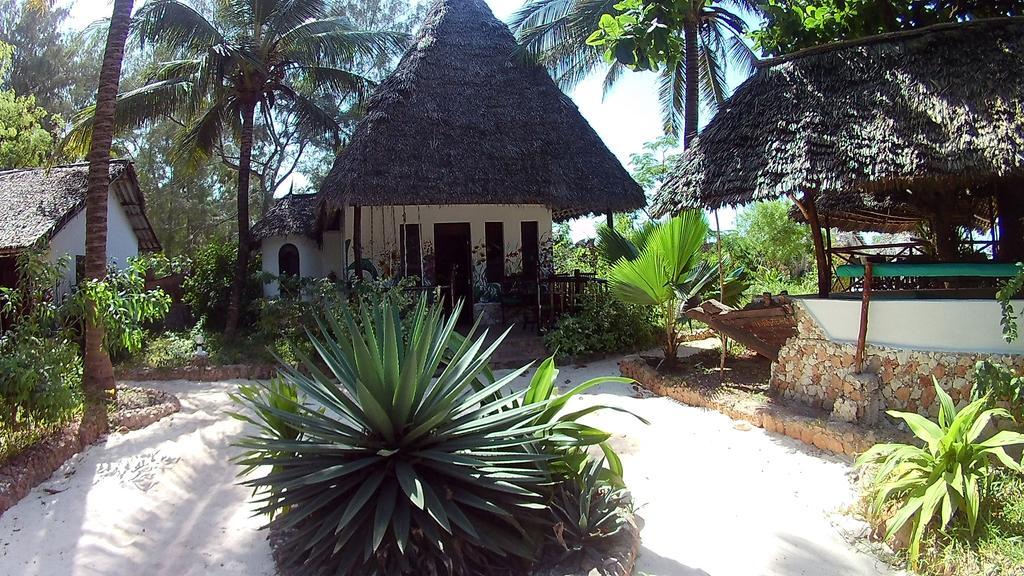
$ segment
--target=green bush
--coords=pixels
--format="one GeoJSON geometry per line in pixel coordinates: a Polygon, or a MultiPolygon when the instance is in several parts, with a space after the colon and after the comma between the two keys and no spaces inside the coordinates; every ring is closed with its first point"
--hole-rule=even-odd
{"type": "MultiPolygon", "coordinates": [[[[182,284],[183,299],[195,319],[203,319],[206,327],[212,330],[221,330],[225,325],[237,258],[237,244],[230,242],[212,242],[197,251],[191,260],[190,270],[182,284]]],[[[252,304],[262,296],[262,277],[260,257],[254,253],[250,258],[248,275],[242,297],[240,326],[249,327],[257,318],[252,304]]]]}
{"type": "Polygon", "coordinates": [[[654,310],[650,307],[621,302],[605,292],[590,290],[581,297],[581,309],[578,313],[560,318],[557,327],[544,336],[546,349],[556,353],[560,359],[643,350],[656,345],[659,331],[654,318],[654,310]]]}
{"type": "Polygon", "coordinates": [[[52,290],[63,276],[67,263],[66,259],[56,264],[49,264],[42,253],[29,250],[20,256],[18,262],[20,282],[17,288],[0,288],[0,315],[15,319],[13,324],[0,335],[0,430],[5,431],[62,421],[81,404],[82,363],[66,308],[54,300],[52,290]]]}
{"type": "Polygon", "coordinates": [[[966,530],[969,537],[973,537],[983,512],[990,505],[992,472],[1001,466],[1018,473],[1023,471],[1022,464],[1014,461],[1003,449],[1007,446],[1024,444],[1024,435],[1011,431],[1000,431],[982,441],[981,436],[996,418],[1012,419],[1008,411],[998,408],[986,409],[989,399],[985,397],[975,400],[958,413],[949,395],[935,382],[934,386],[940,405],[938,423],[917,414],[889,411],[891,416],[904,420],[916,437],[924,443],[923,447],[904,444],[878,444],[856,459],[858,468],[871,463],[878,466],[872,482],[874,496],[872,513],[881,518],[890,502],[898,508],[886,523],[886,539],[890,539],[908,524],[912,525],[909,549],[910,569],[917,569],[922,538],[930,526],[934,525],[941,531],[954,522],[966,521],[966,530]]]}
{"type": "Polygon", "coordinates": [[[1000,364],[986,360],[978,361],[973,370],[974,387],[972,389],[972,397],[976,399],[987,396],[990,400],[1005,402],[1010,406],[1014,418],[1019,420],[1024,419],[1024,377],[1000,364]]]}
{"type": "MultiPolygon", "coordinates": [[[[318,322],[318,335],[309,339],[317,352],[318,363],[302,357],[304,372],[282,365],[280,382],[238,397],[252,412],[237,416],[259,427],[259,433],[238,443],[246,451],[236,461],[249,472],[272,468],[268,474],[245,481],[261,495],[259,512],[270,515],[285,537],[283,562],[305,574],[479,574],[522,573],[538,556],[554,524],[549,509],[553,485],[562,479],[557,471],[580,467],[573,456],[607,440],[607,434],[574,421],[585,412],[559,415],[569,396],[551,397],[557,372],[549,360],[535,376],[528,389],[507,395],[502,392],[527,370],[527,366],[495,380],[487,361],[502,339],[484,349],[484,337],[462,336],[453,331],[458,311],[443,319],[440,306],[421,300],[411,314],[407,329],[399,317],[401,308],[392,302],[360,309],[359,322],[346,310],[318,322]],[[320,371],[319,363],[328,366],[330,375],[320,371]]],[[[611,377],[582,384],[579,391],[589,388],[611,377]]]]}

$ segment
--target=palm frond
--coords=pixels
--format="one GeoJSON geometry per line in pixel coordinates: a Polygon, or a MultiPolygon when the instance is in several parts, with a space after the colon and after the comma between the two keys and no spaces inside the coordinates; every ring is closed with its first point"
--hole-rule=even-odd
{"type": "Polygon", "coordinates": [[[209,159],[220,142],[224,127],[229,124],[228,119],[232,114],[237,114],[238,110],[234,100],[213,102],[194,120],[187,125],[175,138],[174,157],[175,162],[191,170],[203,165],[209,159]]]}
{"type": "MultiPolygon", "coordinates": [[[[119,134],[139,128],[147,122],[160,116],[180,112],[187,116],[194,112],[198,105],[193,83],[186,79],[169,79],[148,84],[138,89],[119,95],[116,103],[115,122],[115,133],[119,134]]],[[[95,110],[94,106],[89,106],[76,113],[72,120],[72,127],[61,143],[62,150],[71,157],[83,157],[88,150],[91,142],[93,123],[95,110]]]]}
{"type": "Polygon", "coordinates": [[[680,134],[685,114],[685,65],[683,61],[678,61],[673,66],[663,68],[659,73],[659,84],[658,88],[659,100],[662,116],[664,133],[676,136],[680,134]]]}
{"type": "Polygon", "coordinates": [[[215,25],[202,14],[187,4],[176,0],[156,0],[145,3],[133,19],[133,30],[143,46],[149,43],[156,43],[177,50],[188,52],[204,51],[213,45],[224,43],[224,38],[215,25]]]}

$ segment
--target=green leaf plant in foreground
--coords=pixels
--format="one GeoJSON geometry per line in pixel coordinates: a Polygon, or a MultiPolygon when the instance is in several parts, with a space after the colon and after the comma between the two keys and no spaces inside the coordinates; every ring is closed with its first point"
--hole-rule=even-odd
{"type": "Polygon", "coordinates": [[[1007,454],[1004,447],[1024,444],[1024,435],[1013,431],[1003,430],[983,438],[990,424],[999,418],[1013,419],[1008,411],[1001,408],[987,408],[989,400],[986,396],[975,400],[958,412],[950,396],[935,382],[936,397],[940,404],[938,423],[914,413],[888,411],[890,416],[904,420],[923,446],[893,443],[875,445],[856,460],[857,468],[870,464],[877,466],[872,482],[873,499],[872,512],[879,517],[894,503],[896,511],[887,521],[885,539],[890,539],[910,523],[909,560],[911,569],[917,569],[923,535],[931,525],[943,531],[953,522],[966,521],[968,533],[974,535],[991,494],[990,486],[993,470],[1001,466],[1016,472],[1024,472],[1024,467],[1007,454]]]}
{"type": "MultiPolygon", "coordinates": [[[[476,336],[474,327],[464,338],[454,330],[461,304],[446,318],[439,307],[421,299],[406,322],[401,321],[399,307],[387,301],[354,314],[345,309],[317,320],[317,329],[308,334],[318,360],[302,355],[300,370],[282,364],[278,383],[262,384],[263,390],[245,390],[236,397],[248,410],[236,415],[259,430],[237,442],[246,451],[235,459],[257,495],[258,513],[272,516],[271,524],[282,532],[282,562],[303,574],[520,574],[537,560],[555,521],[551,506],[557,486],[565,482],[568,456],[584,455],[584,463],[572,461],[577,470],[586,470],[585,446],[604,444],[608,434],[575,422],[583,413],[560,414],[567,398],[612,377],[584,383],[565,396],[553,397],[555,370],[550,359],[540,366],[529,388],[507,392],[529,365],[497,377],[488,369],[489,358],[501,344],[504,334],[489,345],[486,332],[476,336]]],[[[607,456],[611,475],[621,478],[621,467],[616,456],[607,456]]]]}

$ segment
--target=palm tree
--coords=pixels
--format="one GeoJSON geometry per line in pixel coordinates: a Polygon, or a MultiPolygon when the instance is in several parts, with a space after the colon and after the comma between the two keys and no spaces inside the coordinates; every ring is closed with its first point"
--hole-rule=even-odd
{"type": "MultiPolygon", "coordinates": [[[[359,65],[393,57],[405,47],[407,34],[352,29],[342,18],[327,18],[324,0],[270,0],[255,3],[245,0],[225,0],[214,3],[211,10],[202,10],[178,0],[150,0],[136,15],[134,29],[143,47],[151,43],[169,51],[176,58],[157,65],[144,86],[117,96],[118,130],[135,129],[156,118],[172,116],[184,124],[177,138],[176,161],[199,166],[215,153],[237,170],[237,208],[238,252],[225,329],[230,336],[237,328],[249,257],[249,197],[255,127],[259,121],[265,130],[272,129],[276,115],[287,115],[311,137],[326,137],[337,146],[340,127],[336,116],[316,100],[323,97],[357,107],[373,82],[355,70],[359,65]],[[235,150],[224,144],[225,140],[234,140],[235,150]]],[[[94,112],[89,108],[78,115],[67,145],[79,149],[88,139],[94,112]]]]}
{"type": "MultiPolygon", "coordinates": [[[[710,227],[705,216],[701,211],[688,211],[680,214],[665,222],[649,221],[627,237],[608,227],[599,228],[599,247],[603,258],[612,265],[608,275],[610,291],[615,298],[626,303],[658,307],[665,322],[664,359],[670,363],[676,360],[679,340],[678,326],[682,312],[718,290],[718,268],[703,253],[710,227]]],[[[721,295],[729,305],[735,304],[747,286],[746,274],[742,268],[737,268],[725,276],[721,295]]]]}
{"type": "MultiPolygon", "coordinates": [[[[89,163],[86,211],[85,273],[89,280],[101,280],[106,276],[107,266],[106,248],[107,238],[107,204],[109,189],[109,162],[115,122],[115,103],[118,92],[125,45],[130,25],[133,0],[115,0],[109,25],[106,45],[101,67],[94,114],[92,137],[87,158],[89,163]]],[[[104,344],[104,328],[91,308],[85,316],[84,366],[83,385],[85,408],[79,432],[82,442],[90,443],[107,430],[109,424],[106,409],[107,391],[114,389],[115,383],[111,361],[104,344]]]]}
{"type": "MultiPolygon", "coordinates": [[[[755,0],[684,0],[690,7],[683,29],[675,32],[683,36],[685,52],[677,62],[660,70],[659,95],[665,133],[678,136],[682,127],[683,144],[686,148],[698,131],[698,100],[712,113],[727,96],[726,71],[729,65],[738,66],[741,72],[749,75],[757,58],[743,39],[748,31],[741,12],[756,14],[760,11],[755,0]]],[[[556,81],[565,90],[571,89],[593,72],[605,69],[603,85],[606,94],[627,68],[617,60],[609,64],[603,59],[601,49],[586,44],[586,39],[597,29],[601,15],[616,12],[614,6],[620,0],[529,0],[511,19],[510,26],[525,52],[549,69],[556,81]]]]}

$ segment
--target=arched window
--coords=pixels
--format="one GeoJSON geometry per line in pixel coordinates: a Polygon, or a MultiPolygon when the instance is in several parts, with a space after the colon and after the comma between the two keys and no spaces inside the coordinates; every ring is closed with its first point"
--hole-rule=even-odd
{"type": "Polygon", "coordinates": [[[279,276],[287,276],[298,277],[300,274],[300,258],[298,248],[293,244],[289,243],[281,246],[278,256],[279,272],[279,276]]]}

